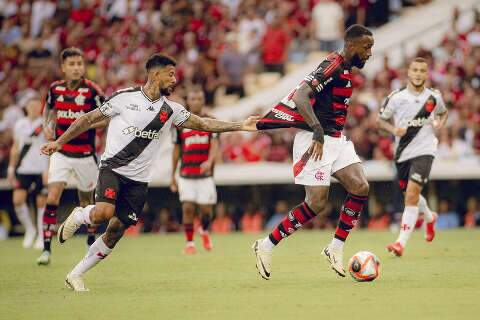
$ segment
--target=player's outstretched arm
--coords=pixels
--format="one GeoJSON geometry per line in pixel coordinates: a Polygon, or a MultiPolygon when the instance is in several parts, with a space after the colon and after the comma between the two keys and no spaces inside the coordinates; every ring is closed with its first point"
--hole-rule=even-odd
{"type": "Polygon", "coordinates": [[[96,110],[91,111],[80,117],[72,123],[65,133],[64,133],[56,140],[52,142],[43,145],[41,149],[42,153],[48,155],[52,154],[60,149],[62,145],[68,142],[80,134],[91,128],[91,126],[104,120],[107,118],[99,109],[94,109],[96,110]]]}
{"type": "Polygon", "coordinates": [[[390,121],[385,120],[378,116],[376,122],[378,128],[398,137],[402,137],[406,132],[406,128],[397,128],[390,123],[390,121]]]}
{"type": "Polygon", "coordinates": [[[324,132],[323,128],[315,114],[312,107],[310,103],[310,97],[313,92],[309,85],[304,82],[298,88],[292,98],[299,112],[313,131],[312,143],[308,151],[315,161],[321,159],[323,154],[324,132]]]}
{"type": "Polygon", "coordinates": [[[242,131],[257,131],[256,124],[261,117],[255,116],[249,116],[246,120],[239,122],[230,122],[207,118],[200,117],[192,113],[187,120],[180,127],[203,131],[214,132],[242,131]]]}

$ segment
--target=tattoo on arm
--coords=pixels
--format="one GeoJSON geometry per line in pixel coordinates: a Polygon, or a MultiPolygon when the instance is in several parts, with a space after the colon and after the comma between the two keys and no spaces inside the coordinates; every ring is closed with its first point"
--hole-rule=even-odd
{"type": "Polygon", "coordinates": [[[193,129],[202,131],[215,132],[240,131],[242,127],[242,122],[229,122],[208,118],[203,118],[193,114],[190,115],[190,116],[181,126],[185,128],[193,129]]]}
{"type": "Polygon", "coordinates": [[[292,99],[297,107],[299,112],[313,131],[314,133],[313,139],[318,141],[322,143],[324,142],[324,131],[310,104],[310,96],[313,92],[307,83],[302,83],[295,93],[292,99]]]}
{"type": "Polygon", "coordinates": [[[107,118],[101,113],[99,109],[94,109],[96,110],[91,111],[84,115],[79,118],[72,123],[65,133],[64,133],[57,139],[57,143],[62,145],[66,143],[80,134],[89,129],[92,125],[101,121],[107,118]]]}

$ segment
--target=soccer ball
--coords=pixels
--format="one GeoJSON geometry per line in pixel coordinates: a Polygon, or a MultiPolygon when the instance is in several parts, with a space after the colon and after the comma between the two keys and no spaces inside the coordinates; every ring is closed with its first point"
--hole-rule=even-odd
{"type": "Polygon", "coordinates": [[[351,275],[356,281],[363,282],[368,281],[372,281],[378,277],[379,273],[379,268],[380,262],[376,255],[370,252],[366,251],[360,251],[351,257],[348,264],[348,268],[351,275]]]}

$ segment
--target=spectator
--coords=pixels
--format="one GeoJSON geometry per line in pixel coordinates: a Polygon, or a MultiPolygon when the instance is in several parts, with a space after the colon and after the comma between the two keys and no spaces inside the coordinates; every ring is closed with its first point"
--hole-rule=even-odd
{"type": "Polygon", "coordinates": [[[440,200],[438,213],[439,215],[437,223],[437,228],[440,229],[447,229],[456,228],[460,226],[460,222],[458,213],[454,211],[450,210],[450,204],[447,200],[443,199],[444,200],[440,200]]]}
{"type": "Polygon", "coordinates": [[[244,79],[247,62],[246,57],[238,50],[238,43],[233,34],[230,34],[228,38],[227,47],[220,56],[217,67],[222,82],[226,87],[226,94],[237,94],[241,97],[245,97],[244,84],[244,79]]]}
{"type": "Polygon", "coordinates": [[[290,36],[283,23],[285,19],[277,13],[275,14],[271,23],[267,28],[262,41],[263,46],[262,49],[262,54],[265,71],[270,72],[279,72],[282,76],[285,72],[285,64],[288,54],[288,49],[290,41],[290,36]]]}
{"type": "Polygon", "coordinates": [[[216,205],[215,210],[215,217],[212,223],[211,227],[211,231],[214,233],[230,233],[234,228],[234,224],[227,209],[227,205],[222,202],[220,202],[216,205]]]}
{"type": "Polygon", "coordinates": [[[480,225],[480,209],[479,211],[478,206],[477,199],[474,197],[470,197],[467,201],[467,212],[465,213],[464,224],[465,228],[472,228],[480,225]]]}
{"type": "Polygon", "coordinates": [[[368,230],[387,230],[390,225],[390,217],[388,213],[385,209],[384,206],[375,199],[371,201],[371,207],[369,213],[368,230]]]}
{"type": "Polygon", "coordinates": [[[314,37],[319,43],[319,48],[320,50],[329,52],[338,50],[342,45],[342,41],[345,27],[343,10],[339,3],[333,0],[319,0],[313,9],[312,16],[312,30],[314,37]]]}
{"type": "Polygon", "coordinates": [[[288,213],[289,206],[288,205],[286,201],[282,200],[276,202],[275,207],[274,213],[269,219],[265,226],[265,229],[269,230],[275,228],[284,218],[288,213]]]}
{"type": "Polygon", "coordinates": [[[240,223],[240,230],[245,233],[260,233],[263,229],[263,215],[260,210],[252,204],[248,204],[241,218],[240,223]]]}

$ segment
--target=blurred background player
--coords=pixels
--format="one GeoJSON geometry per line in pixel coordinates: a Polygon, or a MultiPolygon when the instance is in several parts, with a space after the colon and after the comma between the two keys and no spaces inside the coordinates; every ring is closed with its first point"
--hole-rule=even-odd
{"type": "Polygon", "coordinates": [[[426,222],[426,241],[432,241],[435,235],[435,225],[438,215],[430,210],[425,199],[421,194],[422,188],[428,181],[431,168],[437,148],[438,142],[434,132],[439,130],[444,126],[448,116],[448,112],[439,91],[425,87],[428,76],[428,65],[426,60],[422,58],[414,58],[408,68],[408,83],[406,87],[392,92],[388,97],[380,111],[379,117],[377,121],[379,128],[387,131],[395,136],[396,144],[395,162],[397,170],[399,185],[405,197],[405,206],[402,219],[399,236],[395,242],[387,246],[388,251],[392,252],[397,256],[401,256],[409,238],[414,228],[420,212],[424,213],[424,218],[426,222]],[[388,121],[393,117],[394,126],[388,121]]]}
{"type": "Polygon", "coordinates": [[[39,249],[43,248],[43,231],[42,226],[43,210],[45,209],[46,197],[43,192],[44,180],[44,175],[48,167],[48,157],[40,154],[40,146],[46,142],[43,132],[42,105],[41,100],[37,97],[33,97],[27,103],[26,108],[27,116],[17,121],[14,128],[13,135],[13,145],[10,154],[8,172],[8,179],[13,187],[13,204],[18,219],[25,229],[23,244],[24,249],[32,246],[36,235],[35,248],[39,249]],[[37,213],[37,232],[31,218],[31,214],[28,205],[28,198],[29,194],[35,197],[35,205],[37,213]]]}
{"type": "MultiPolygon", "coordinates": [[[[61,150],[51,157],[48,173],[48,197],[43,219],[44,229],[44,250],[36,262],[40,265],[46,265],[50,263],[51,245],[51,239],[57,219],[57,210],[64,188],[72,175],[76,181],[80,206],[86,206],[93,203],[93,190],[95,189],[98,172],[97,163],[95,155],[95,142],[96,130],[92,128],[62,146],[61,150]]],[[[101,106],[104,100],[102,90],[93,82],[84,78],[85,72],[85,66],[83,53],[79,48],[71,47],[62,51],[60,55],[61,69],[64,75],[64,80],[54,82],[49,89],[44,111],[44,128],[47,139],[52,140],[62,135],[76,119],[92,110],[101,106]]],[[[95,229],[89,225],[88,230],[87,244],[91,245],[95,240],[95,229]]]]}
{"type": "Polygon", "coordinates": [[[253,245],[256,258],[256,266],[261,276],[268,280],[271,274],[271,261],[273,248],[284,238],[293,233],[323,210],[328,200],[331,176],[335,177],[348,192],[340,213],[340,218],[334,237],[329,245],[324,248],[323,253],[338,276],[346,277],[343,265],[343,245],[350,232],[354,227],[368,199],[369,186],[360,159],[356,153],[352,142],[343,135],[349,101],[353,91],[351,71],[353,67],[362,68],[370,57],[374,42],[372,34],[367,28],[361,25],[353,25],[345,31],[343,50],[328,55],[313,72],[306,76],[303,82],[258,122],[257,127],[262,130],[286,127],[297,127],[303,129],[296,134],[293,147],[293,172],[296,184],[304,185],[306,194],[305,201],[293,208],[281,223],[266,238],[257,240],[253,245]]]}
{"type": "MultiPolygon", "coordinates": [[[[214,163],[218,150],[218,134],[214,133],[182,128],[177,128],[175,136],[175,144],[173,154],[173,170],[170,188],[172,192],[179,192],[179,197],[182,204],[183,218],[183,225],[187,243],[183,253],[190,254],[197,253],[193,239],[194,231],[194,219],[197,208],[200,214],[201,227],[198,229],[202,238],[203,246],[208,251],[212,249],[212,245],[209,233],[209,228],[213,213],[213,207],[217,201],[217,194],[213,176],[214,163]],[[175,176],[177,165],[180,159],[180,176],[178,180],[178,184],[175,176]]],[[[187,109],[193,113],[202,116],[208,116],[203,109],[205,104],[205,99],[203,91],[200,87],[195,87],[188,91],[187,98],[187,109]]]]}

